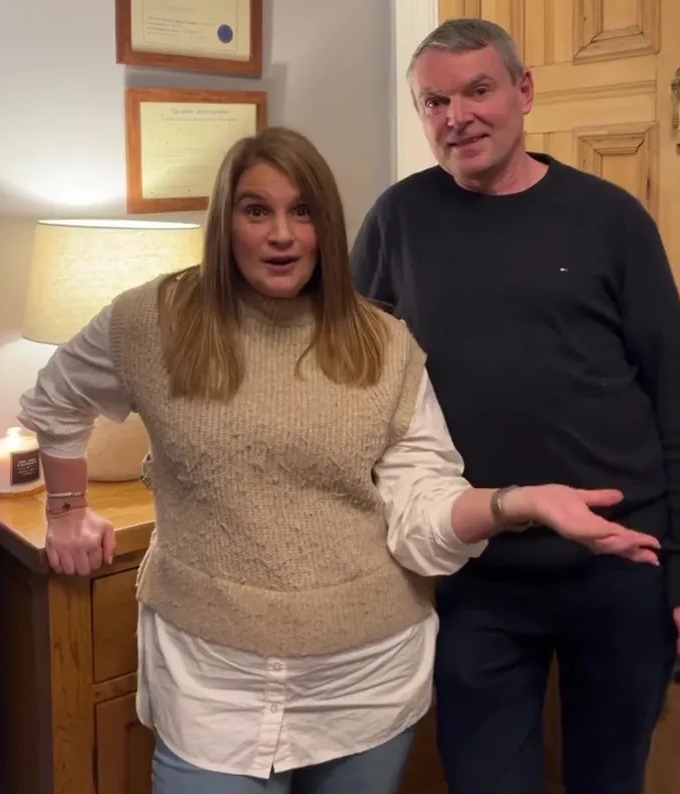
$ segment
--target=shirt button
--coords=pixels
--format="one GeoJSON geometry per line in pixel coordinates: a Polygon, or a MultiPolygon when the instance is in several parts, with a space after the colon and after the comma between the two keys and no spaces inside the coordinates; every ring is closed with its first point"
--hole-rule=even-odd
{"type": "Polygon", "coordinates": [[[281,670],[282,665],[280,663],[276,662],[271,664],[271,668],[272,670],[277,672],[281,670]]]}
{"type": "Polygon", "coordinates": [[[269,708],[270,708],[270,712],[274,714],[278,712],[278,706],[275,704],[271,704],[269,708]]]}

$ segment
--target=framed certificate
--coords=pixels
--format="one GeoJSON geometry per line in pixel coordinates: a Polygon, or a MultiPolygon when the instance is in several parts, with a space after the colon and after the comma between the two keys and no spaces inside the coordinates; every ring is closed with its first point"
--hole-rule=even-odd
{"type": "Polygon", "coordinates": [[[267,97],[266,92],[146,88],[127,88],[126,96],[127,209],[129,213],[149,213],[206,210],[220,163],[230,146],[242,137],[254,134],[267,124],[267,97]]]}
{"type": "Polygon", "coordinates": [[[143,65],[245,76],[261,77],[262,71],[262,0],[116,0],[116,41],[117,63],[143,65]]]}

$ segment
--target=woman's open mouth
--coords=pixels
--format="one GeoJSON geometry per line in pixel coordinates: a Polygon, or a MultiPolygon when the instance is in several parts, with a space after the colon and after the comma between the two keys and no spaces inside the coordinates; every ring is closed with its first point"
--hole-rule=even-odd
{"type": "Polygon", "coordinates": [[[274,267],[281,267],[281,268],[289,266],[297,262],[299,258],[297,257],[286,255],[282,255],[280,256],[269,257],[263,260],[267,265],[274,267]]]}

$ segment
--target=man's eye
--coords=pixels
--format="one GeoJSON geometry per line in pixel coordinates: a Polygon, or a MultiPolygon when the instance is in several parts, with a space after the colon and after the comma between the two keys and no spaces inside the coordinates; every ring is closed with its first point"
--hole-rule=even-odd
{"type": "Polygon", "coordinates": [[[430,97],[425,100],[425,107],[429,109],[434,109],[440,106],[445,103],[445,99],[441,97],[430,97]]]}
{"type": "Polygon", "coordinates": [[[488,93],[489,89],[488,86],[477,86],[473,91],[473,95],[476,96],[483,96],[488,93]]]}

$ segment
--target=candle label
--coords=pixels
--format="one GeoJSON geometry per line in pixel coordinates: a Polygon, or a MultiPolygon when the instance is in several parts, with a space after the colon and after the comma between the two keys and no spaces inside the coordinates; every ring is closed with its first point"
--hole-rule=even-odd
{"type": "Polygon", "coordinates": [[[34,482],[40,479],[40,462],[38,449],[24,452],[14,452],[10,454],[10,485],[15,486],[29,484],[34,482]]]}

